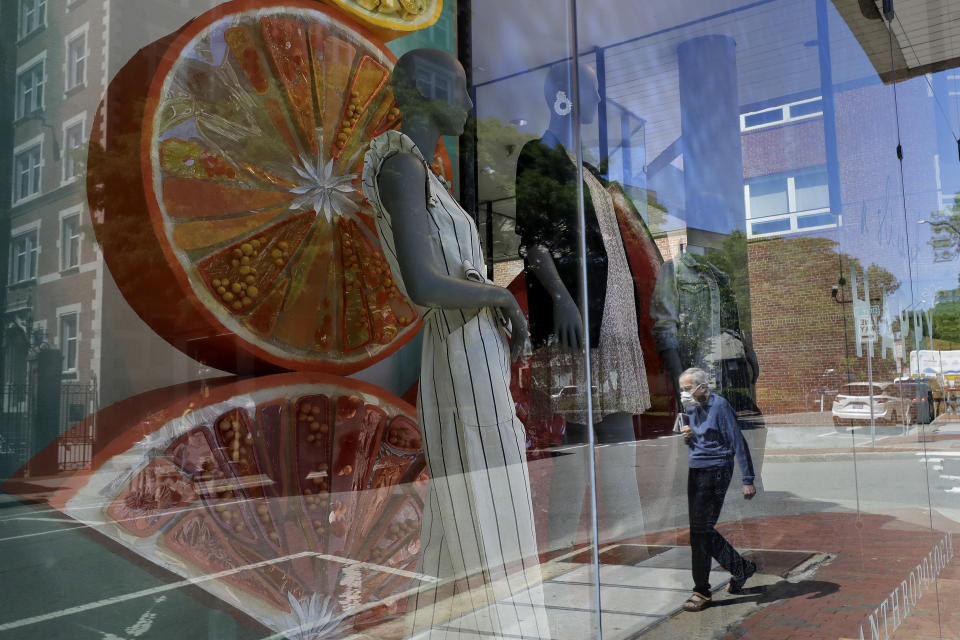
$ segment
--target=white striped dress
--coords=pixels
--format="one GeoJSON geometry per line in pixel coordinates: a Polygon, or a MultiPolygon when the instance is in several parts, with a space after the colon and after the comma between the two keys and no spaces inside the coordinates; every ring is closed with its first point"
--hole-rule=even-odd
{"type": "MultiPolygon", "coordinates": [[[[528,471],[525,460],[525,433],[516,415],[510,388],[509,346],[495,310],[420,308],[425,325],[417,406],[431,484],[421,528],[420,573],[440,577],[445,587],[422,590],[410,599],[412,631],[430,630],[417,638],[447,638],[459,637],[456,630],[548,638],[550,634],[544,613],[528,471]],[[464,614],[516,595],[517,604],[491,606],[483,616],[455,617],[453,608],[464,614]]],[[[406,294],[396,255],[390,213],[381,204],[376,182],[383,161],[396,153],[411,153],[423,162],[427,175],[425,190],[431,235],[422,241],[437,243],[444,262],[437,267],[453,277],[482,280],[486,268],[475,223],[432,172],[410,137],[391,129],[373,140],[364,160],[363,192],[375,210],[378,235],[398,288],[406,294]]]]}

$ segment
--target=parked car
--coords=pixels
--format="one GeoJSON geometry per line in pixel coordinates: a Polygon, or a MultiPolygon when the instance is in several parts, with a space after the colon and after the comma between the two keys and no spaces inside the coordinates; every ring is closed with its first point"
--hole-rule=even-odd
{"type": "MultiPolygon", "coordinates": [[[[935,380],[920,378],[907,378],[895,380],[894,385],[898,390],[894,395],[909,400],[912,406],[909,412],[903,414],[911,418],[918,424],[930,424],[937,415],[935,400],[939,386],[935,380]]],[[[913,423],[907,420],[907,424],[913,423]]]]}
{"type": "MultiPolygon", "coordinates": [[[[921,381],[910,380],[893,382],[873,382],[873,417],[876,423],[885,425],[912,424],[917,420],[928,422],[932,420],[929,387],[921,381]]],[[[870,382],[853,382],[841,386],[832,404],[832,416],[835,427],[857,426],[870,423],[871,416],[870,403],[870,382]]]]}

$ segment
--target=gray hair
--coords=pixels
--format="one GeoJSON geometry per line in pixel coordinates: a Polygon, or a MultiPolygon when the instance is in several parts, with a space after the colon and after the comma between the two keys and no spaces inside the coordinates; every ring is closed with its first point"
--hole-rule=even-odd
{"type": "Polygon", "coordinates": [[[690,376],[695,384],[698,386],[703,385],[708,385],[708,375],[703,369],[696,367],[692,367],[684,370],[680,377],[690,376]]]}

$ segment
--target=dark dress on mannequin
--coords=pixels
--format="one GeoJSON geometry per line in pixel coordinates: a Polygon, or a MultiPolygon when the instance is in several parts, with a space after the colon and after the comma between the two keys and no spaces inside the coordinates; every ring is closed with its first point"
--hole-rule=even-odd
{"type": "MultiPolygon", "coordinates": [[[[589,323],[588,345],[592,353],[594,394],[593,421],[597,444],[613,444],[635,440],[631,414],[643,413],[650,404],[642,358],[638,368],[605,367],[605,360],[623,343],[622,352],[631,351],[624,341],[612,347],[608,334],[612,327],[631,327],[636,352],[640,352],[637,323],[642,316],[630,271],[624,257],[608,257],[608,247],[622,240],[611,204],[593,202],[608,186],[593,166],[583,164],[593,178],[581,180],[584,198],[586,255],[581,257],[578,206],[578,168],[565,147],[549,131],[541,139],[525,143],[518,158],[516,190],[516,232],[520,237],[520,255],[524,258],[531,343],[533,348],[531,415],[550,410],[567,419],[563,441],[565,445],[583,445],[589,441],[585,408],[567,406],[565,401],[584,406],[586,380],[562,366],[555,368],[557,349],[552,298],[527,259],[530,249],[538,244],[548,250],[563,286],[581,309],[584,301],[580,286],[582,261],[586,261],[587,283],[586,300],[589,323]],[[619,380],[622,392],[628,380],[640,389],[641,400],[630,402],[636,392],[625,393],[625,402],[614,401],[603,391],[617,386],[607,382],[619,380]],[[563,394],[551,395],[553,385],[571,385],[570,374],[576,383],[573,396],[565,400],[563,394]],[[619,274],[623,280],[612,280],[613,302],[607,300],[609,274],[619,274]],[[536,409],[537,398],[544,399],[545,409],[536,409]],[[621,305],[605,311],[605,304],[621,305]]],[[[636,466],[635,449],[626,447],[612,447],[605,450],[605,463],[598,471],[598,482],[603,496],[601,517],[603,533],[608,539],[642,534],[642,513],[637,484],[622,470],[636,466]]],[[[583,451],[555,458],[548,525],[548,547],[565,548],[575,542],[581,502],[570,497],[584,494],[587,477],[583,451]]],[[[576,353],[568,359],[581,361],[576,353]]]]}
{"type": "MultiPolygon", "coordinates": [[[[525,258],[528,248],[538,244],[548,248],[561,280],[567,290],[581,309],[580,278],[581,263],[578,215],[577,169],[571,162],[566,148],[548,131],[542,139],[530,141],[524,145],[518,158],[516,188],[516,232],[520,237],[520,255],[525,258]]],[[[587,284],[587,305],[590,328],[589,344],[591,348],[598,348],[607,285],[607,254],[589,190],[583,185],[584,198],[587,284]]],[[[554,330],[553,301],[548,292],[528,267],[526,280],[531,346],[535,349],[546,345],[554,330]]],[[[596,168],[585,162],[584,167],[606,185],[596,168]]],[[[638,301],[633,294],[637,317],[641,318],[638,301]]]]}

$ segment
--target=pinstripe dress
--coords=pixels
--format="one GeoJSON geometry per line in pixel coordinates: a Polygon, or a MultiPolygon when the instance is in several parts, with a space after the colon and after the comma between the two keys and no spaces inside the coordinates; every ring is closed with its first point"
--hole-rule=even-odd
{"type": "MultiPolygon", "coordinates": [[[[525,436],[509,389],[510,375],[509,346],[497,314],[492,308],[448,309],[420,307],[425,324],[417,408],[431,484],[421,526],[420,573],[441,578],[437,585],[412,596],[408,608],[411,633],[422,632],[417,638],[456,638],[457,631],[519,635],[547,638],[550,634],[544,613],[528,471],[525,459],[525,436]],[[483,609],[482,615],[461,615],[483,609]]],[[[390,213],[383,208],[376,185],[382,162],[396,153],[411,153],[424,162],[427,176],[426,195],[431,235],[423,241],[436,243],[444,262],[440,266],[448,275],[482,282],[485,265],[476,225],[432,172],[410,137],[391,129],[373,140],[363,168],[363,192],[375,210],[378,235],[397,286],[406,294],[396,256],[390,213]]]]}

